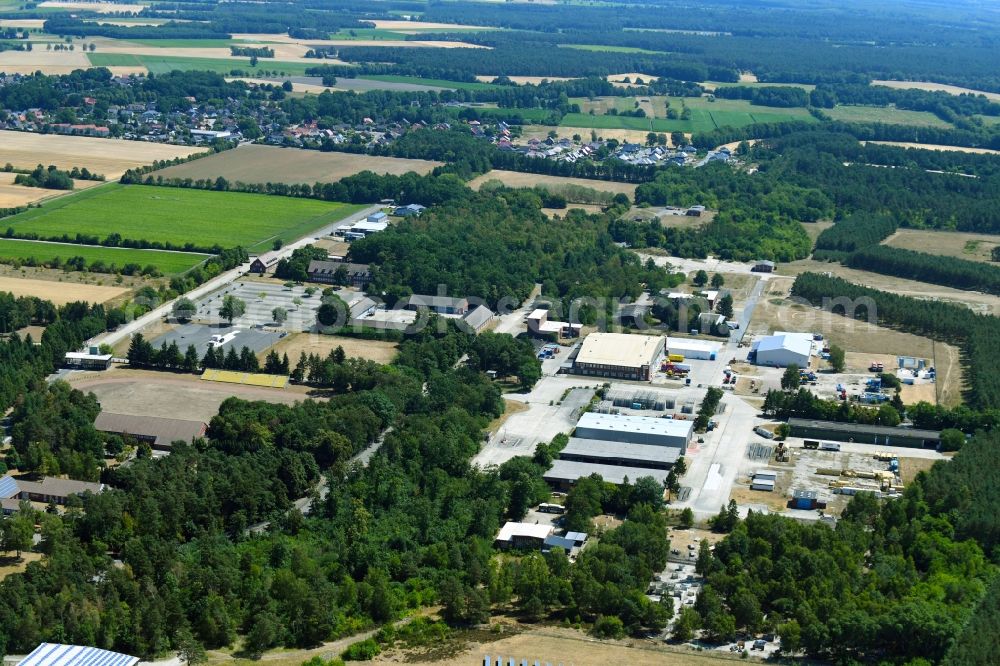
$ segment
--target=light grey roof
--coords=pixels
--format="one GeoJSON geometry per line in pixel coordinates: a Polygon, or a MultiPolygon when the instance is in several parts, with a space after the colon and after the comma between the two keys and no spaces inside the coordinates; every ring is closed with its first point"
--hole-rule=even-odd
{"type": "Polygon", "coordinates": [[[470,311],[463,317],[463,321],[471,327],[474,331],[478,331],[479,329],[493,318],[494,314],[490,309],[485,306],[481,305],[470,311]]]}
{"type": "Polygon", "coordinates": [[[19,491],[34,494],[46,495],[54,497],[68,497],[74,495],[78,495],[88,492],[96,494],[102,492],[105,486],[101,483],[51,477],[44,477],[39,481],[31,481],[17,480],[19,491]]]}
{"type": "Polygon", "coordinates": [[[9,499],[20,493],[17,481],[9,475],[4,475],[0,480],[0,499],[9,499]]]}
{"type": "Polygon", "coordinates": [[[600,414],[593,412],[585,412],[578,422],[577,427],[628,433],[639,433],[675,437],[687,437],[693,428],[693,421],[638,416],[607,414],[600,414]]]}
{"type": "Polygon", "coordinates": [[[100,649],[92,647],[47,643],[42,643],[17,665],[19,666],[133,666],[139,661],[138,657],[100,649]]]}
{"type": "Polygon", "coordinates": [[[449,307],[453,308],[462,307],[468,307],[468,299],[443,296],[413,294],[407,298],[407,305],[417,307],[426,307],[430,308],[449,307]]]}
{"type": "Polygon", "coordinates": [[[543,474],[543,478],[547,480],[566,481],[574,481],[592,474],[598,474],[606,481],[616,484],[622,484],[626,476],[632,484],[637,479],[643,477],[652,477],[661,484],[666,478],[669,472],[665,470],[577,462],[562,460],[555,460],[551,469],[543,474]]]}
{"type": "Polygon", "coordinates": [[[561,451],[559,455],[586,456],[596,458],[620,459],[658,463],[674,464],[681,453],[681,448],[655,445],[620,442],[571,437],[568,443],[561,451]]]}
{"type": "Polygon", "coordinates": [[[154,437],[153,445],[167,445],[174,441],[181,440],[189,442],[205,435],[206,423],[199,421],[121,414],[102,411],[95,420],[94,426],[97,431],[131,435],[139,437],[154,437]]]}

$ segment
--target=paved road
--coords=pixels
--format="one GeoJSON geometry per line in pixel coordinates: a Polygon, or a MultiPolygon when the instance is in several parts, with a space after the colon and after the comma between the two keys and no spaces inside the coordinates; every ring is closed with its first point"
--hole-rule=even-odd
{"type": "MultiPolygon", "coordinates": [[[[102,344],[115,345],[170,313],[174,302],[173,299],[113,331],[96,336],[86,343],[86,346],[97,346],[102,344]]],[[[280,253],[280,258],[289,257],[294,250],[310,244],[322,237],[330,234],[336,229],[356,222],[381,209],[380,205],[373,205],[345,218],[341,219],[303,237],[298,240],[283,247],[280,253]]],[[[225,286],[248,272],[250,264],[245,263],[212,279],[183,295],[191,300],[195,300],[225,286]]]]}

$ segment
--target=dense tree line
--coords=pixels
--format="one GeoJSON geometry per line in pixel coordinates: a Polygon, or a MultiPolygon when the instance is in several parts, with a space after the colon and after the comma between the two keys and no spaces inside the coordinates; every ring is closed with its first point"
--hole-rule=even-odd
{"type": "Polygon", "coordinates": [[[802,87],[786,86],[772,86],[762,87],[740,86],[721,86],[712,91],[715,97],[727,99],[739,99],[748,100],[754,105],[784,108],[809,106],[810,102],[809,94],[802,87]]]}
{"type": "Polygon", "coordinates": [[[653,182],[640,185],[636,191],[636,202],[659,206],[668,205],[685,207],[699,204],[720,212],[710,221],[697,229],[664,228],[657,219],[647,222],[635,222],[623,219],[613,223],[611,231],[616,240],[627,242],[632,247],[663,247],[678,256],[717,256],[742,260],[768,258],[782,261],[802,258],[808,255],[810,243],[800,222],[812,222],[831,215],[832,207],[829,198],[818,188],[801,187],[764,173],[750,175],[717,162],[698,169],[670,169],[660,172],[653,182]]]}
{"type": "Polygon", "coordinates": [[[797,277],[792,289],[792,295],[805,299],[817,306],[822,306],[825,299],[830,299],[836,313],[865,320],[869,315],[869,308],[862,299],[870,299],[876,309],[871,315],[875,316],[877,324],[952,343],[961,347],[963,352],[963,368],[968,384],[968,396],[971,406],[981,409],[997,408],[1000,404],[1000,360],[995,352],[997,339],[1000,335],[1000,320],[990,315],[980,315],[961,305],[902,296],[857,285],[842,279],[813,273],[804,273],[797,277]],[[837,306],[837,299],[849,299],[858,304],[854,312],[843,312],[843,306],[837,306]]]}
{"type": "Polygon", "coordinates": [[[1000,269],[987,263],[880,245],[874,245],[855,252],[845,259],[845,264],[853,268],[961,289],[970,289],[992,294],[1000,294],[1000,269]]]}
{"type": "Polygon", "coordinates": [[[156,26],[124,26],[95,22],[86,22],[78,18],[66,16],[53,16],[44,22],[44,31],[49,34],[64,36],[87,37],[99,36],[120,39],[230,39],[231,35],[226,32],[221,32],[210,26],[198,24],[171,22],[156,26]]]}
{"type": "Polygon", "coordinates": [[[852,84],[818,85],[808,96],[808,103],[816,107],[831,108],[838,104],[882,106],[894,106],[901,109],[932,112],[946,122],[954,122],[958,117],[978,115],[995,116],[1000,115],[1000,104],[991,101],[984,95],[966,93],[955,95],[946,92],[914,89],[901,89],[879,86],[852,84]]]}
{"type": "Polygon", "coordinates": [[[860,249],[879,244],[896,230],[896,222],[889,217],[879,216],[854,215],[838,221],[832,226],[822,231],[816,239],[814,257],[821,259],[840,259],[860,249]]]}
{"type": "MultiPolygon", "coordinates": [[[[542,294],[561,301],[561,311],[568,314],[570,302],[578,298],[603,299],[608,313],[616,298],[634,299],[643,288],[656,289],[676,283],[677,278],[616,246],[608,234],[608,216],[590,216],[579,210],[570,210],[564,218],[549,220],[542,214],[540,197],[529,191],[507,190],[493,194],[477,194],[431,208],[416,220],[410,220],[351,244],[351,260],[374,265],[374,290],[382,292],[389,303],[408,291],[434,295],[442,284],[447,295],[480,297],[492,306],[504,299],[520,304],[538,283],[542,283],[542,294]],[[456,260],[455,248],[461,248],[461,261],[456,260]]],[[[593,323],[601,311],[595,299],[582,306],[578,316],[593,323]]]]}

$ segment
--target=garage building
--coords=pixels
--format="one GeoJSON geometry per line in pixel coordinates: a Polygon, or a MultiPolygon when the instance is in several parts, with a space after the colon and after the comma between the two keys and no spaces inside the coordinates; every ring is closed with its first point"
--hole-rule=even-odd
{"type": "Polygon", "coordinates": [[[792,436],[836,441],[918,448],[936,448],[940,442],[940,432],[903,427],[884,426],[834,422],[808,419],[790,418],[788,422],[792,436]]]}
{"type": "Polygon", "coordinates": [[[806,334],[780,333],[755,340],[752,345],[751,353],[757,365],[773,367],[787,367],[794,364],[802,368],[809,367],[812,350],[811,336],[806,334]]]}
{"type": "Polygon", "coordinates": [[[685,449],[690,442],[693,429],[693,421],[647,417],[587,412],[580,418],[574,434],[577,438],[658,446],[685,449]]]}
{"type": "Polygon", "coordinates": [[[576,374],[642,381],[649,381],[665,351],[666,338],[662,336],[634,335],[610,333],[594,333],[587,336],[575,361],[574,370],[576,374]]]}
{"type": "Polygon", "coordinates": [[[721,348],[720,343],[695,339],[668,337],[667,340],[667,349],[669,354],[676,354],[683,355],[687,361],[689,359],[700,360],[715,360],[721,348]]]}

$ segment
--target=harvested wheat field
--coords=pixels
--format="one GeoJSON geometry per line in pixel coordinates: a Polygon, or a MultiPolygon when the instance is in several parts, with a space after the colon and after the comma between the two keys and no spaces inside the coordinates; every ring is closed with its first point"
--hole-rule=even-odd
{"type": "MultiPolygon", "coordinates": [[[[14,180],[18,174],[12,173],[0,172],[0,208],[8,208],[22,206],[51,198],[65,195],[71,192],[67,190],[57,190],[29,187],[14,184],[14,180]]],[[[78,180],[74,182],[77,191],[101,184],[100,181],[82,181],[78,180]]]]}
{"type": "Polygon", "coordinates": [[[38,164],[53,165],[63,169],[70,169],[75,166],[103,175],[109,180],[119,178],[127,169],[150,164],[155,160],[163,160],[205,152],[204,148],[91,137],[69,136],[8,131],[0,131],[0,164],[10,163],[17,167],[32,168],[38,164]]]}
{"type": "MultiPolygon", "coordinates": [[[[292,93],[316,94],[320,94],[327,91],[332,92],[339,92],[344,90],[340,88],[323,86],[318,84],[303,83],[292,81],[292,93]]],[[[225,81],[242,81],[251,85],[279,85],[283,81],[276,79],[268,79],[248,77],[225,77],[225,81]]],[[[324,62],[332,63],[331,59],[324,62]]]]}
{"type": "Polygon", "coordinates": [[[51,301],[56,305],[61,305],[78,301],[84,301],[96,304],[109,301],[129,291],[127,288],[91,285],[69,282],[59,282],[47,280],[38,280],[9,277],[0,277],[0,292],[8,292],[16,296],[32,296],[51,301]]]}
{"type": "Polygon", "coordinates": [[[453,31],[457,30],[480,31],[487,31],[498,30],[494,27],[459,24],[417,21],[397,20],[373,20],[376,29],[411,34],[428,31],[432,32],[439,31],[453,31]]]}
{"type": "Polygon", "coordinates": [[[873,80],[870,85],[877,86],[881,86],[898,89],[914,89],[928,91],[937,91],[946,92],[954,95],[967,94],[982,95],[993,101],[1000,101],[1000,94],[982,91],[951,85],[929,82],[892,81],[884,80],[873,80]]]}
{"type": "MultiPolygon", "coordinates": [[[[591,139],[591,131],[596,132],[599,139],[608,140],[614,139],[620,142],[625,142],[645,144],[649,132],[645,130],[641,130],[598,128],[600,129],[588,128],[583,128],[560,126],[557,130],[559,137],[571,137],[578,134],[583,140],[588,141],[591,139]]],[[[690,133],[685,135],[690,138],[690,133]]]]}
{"type": "Polygon", "coordinates": [[[37,49],[30,51],[19,51],[11,50],[0,52],[0,71],[9,74],[31,74],[37,71],[41,71],[45,74],[66,74],[76,69],[87,69],[91,66],[89,60],[83,51],[46,51],[37,49]]]}
{"type": "Polygon", "coordinates": [[[43,8],[63,9],[72,10],[84,10],[99,13],[111,14],[122,13],[137,13],[146,8],[145,5],[137,4],[120,4],[108,2],[78,2],[58,0],[46,0],[37,6],[43,8]]]}
{"type": "Polygon", "coordinates": [[[235,149],[159,171],[157,176],[200,179],[222,176],[231,181],[239,181],[247,183],[278,182],[290,184],[324,182],[336,182],[342,178],[367,170],[380,174],[400,175],[412,171],[424,175],[443,163],[433,161],[302,150],[260,145],[246,145],[235,149]]]}
{"type": "MultiPolygon", "coordinates": [[[[102,45],[99,52],[103,54],[123,54],[139,56],[220,59],[234,60],[243,63],[247,61],[247,56],[233,56],[229,47],[191,46],[161,46],[133,43],[125,41],[109,41],[107,45],[102,45]]],[[[252,47],[266,47],[275,50],[274,58],[261,59],[262,66],[271,61],[292,62],[316,63],[316,59],[307,59],[303,56],[310,48],[302,44],[286,43],[277,44],[255,43],[246,43],[239,46],[252,47]]]]}
{"type": "MultiPolygon", "coordinates": [[[[384,364],[391,362],[396,356],[398,345],[393,342],[307,333],[300,333],[287,336],[277,343],[272,349],[280,356],[287,353],[290,360],[294,365],[303,351],[306,355],[316,354],[324,358],[339,346],[343,348],[347,357],[354,357],[373,361],[384,364]]],[[[269,352],[263,352],[259,355],[263,358],[269,352]]]]}
{"type": "Polygon", "coordinates": [[[870,143],[880,145],[885,145],[926,150],[949,151],[977,154],[1000,154],[1000,150],[981,148],[953,146],[936,144],[930,144],[910,142],[884,141],[866,141],[865,144],[870,143]]]}
{"type": "Polygon", "coordinates": [[[596,190],[614,193],[623,193],[633,198],[636,188],[635,184],[598,180],[524,173],[501,170],[492,170],[468,182],[470,187],[477,190],[485,183],[492,180],[497,180],[509,187],[523,187],[571,185],[591,188],[596,190]]]}
{"type": "Polygon", "coordinates": [[[0,19],[0,28],[13,28],[36,29],[41,29],[44,25],[44,19],[0,19]]]}

